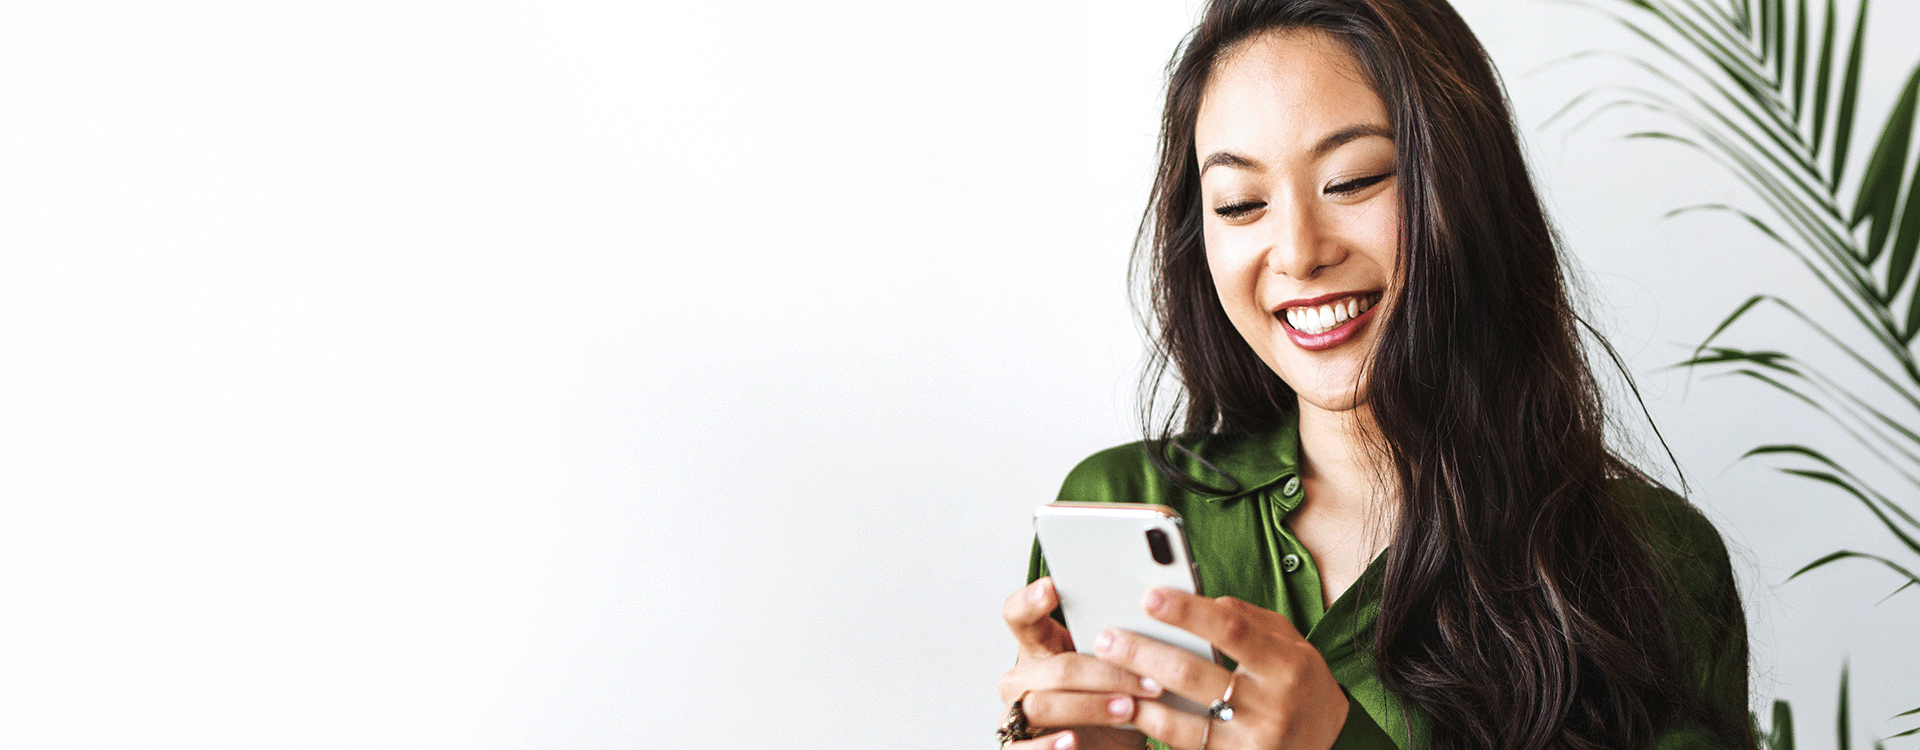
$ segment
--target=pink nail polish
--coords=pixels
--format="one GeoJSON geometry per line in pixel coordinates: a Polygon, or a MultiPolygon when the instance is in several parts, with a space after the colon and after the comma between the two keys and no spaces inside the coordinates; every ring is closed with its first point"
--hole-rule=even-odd
{"type": "Polygon", "coordinates": [[[1071,732],[1063,732],[1059,738],[1053,744],[1054,750],[1070,750],[1075,747],[1075,738],[1071,732]]]}
{"type": "Polygon", "coordinates": [[[1117,697],[1110,701],[1108,707],[1110,714],[1117,718],[1124,718],[1130,716],[1132,712],[1132,700],[1127,697],[1117,697]]]}
{"type": "Polygon", "coordinates": [[[1097,637],[1095,643],[1096,652],[1104,652],[1109,651],[1113,643],[1114,638],[1111,631],[1102,631],[1097,637]]]}
{"type": "Polygon", "coordinates": [[[1140,681],[1141,689],[1145,692],[1152,696],[1156,696],[1161,692],[1162,688],[1160,684],[1151,678],[1142,677],[1140,681]]]}

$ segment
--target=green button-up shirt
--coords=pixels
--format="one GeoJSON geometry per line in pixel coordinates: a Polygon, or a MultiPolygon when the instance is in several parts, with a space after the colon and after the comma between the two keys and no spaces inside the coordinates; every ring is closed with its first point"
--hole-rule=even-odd
{"type": "MultiPolygon", "coordinates": [[[[1424,747],[1428,717],[1417,706],[1401,700],[1382,685],[1366,645],[1378,613],[1377,587],[1370,584],[1383,574],[1385,553],[1375,558],[1359,579],[1329,606],[1323,606],[1322,585],[1315,561],[1284,521],[1304,500],[1296,422],[1264,435],[1208,437],[1188,446],[1238,484],[1236,488],[1193,456],[1179,455],[1174,466],[1200,484],[1224,488],[1218,492],[1193,492],[1178,487],[1153,467],[1139,442],[1104,451],[1085,460],[1069,474],[1057,500],[1072,502],[1129,502],[1168,505],[1182,515],[1203,595],[1229,595],[1283,614],[1317,647],[1350,698],[1349,717],[1334,747],[1338,750],[1393,750],[1424,747]]],[[[1683,651],[1693,667],[1686,679],[1712,709],[1747,721],[1747,668],[1744,629],[1686,613],[1724,611],[1737,594],[1725,548],[1710,524],[1683,500],[1659,488],[1621,482],[1622,499],[1641,505],[1652,525],[1656,565],[1675,574],[1678,595],[1694,598],[1694,607],[1669,607],[1683,651]]],[[[1677,727],[1662,734],[1654,746],[1660,750],[1715,748],[1703,731],[1677,727]]],[[[1029,582],[1047,573],[1037,544],[1030,561],[1029,582]]]]}

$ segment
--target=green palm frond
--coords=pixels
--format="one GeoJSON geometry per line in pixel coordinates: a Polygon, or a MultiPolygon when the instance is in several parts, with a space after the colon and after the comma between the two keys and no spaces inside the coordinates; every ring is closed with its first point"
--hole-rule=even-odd
{"type": "MultiPolygon", "coordinates": [[[[1858,450],[1832,451],[1801,445],[1760,445],[1741,457],[1773,461],[1777,470],[1853,498],[1899,543],[1901,559],[1843,549],[1804,564],[1789,580],[1841,561],[1865,562],[1895,574],[1901,583],[1888,598],[1920,584],[1920,520],[1901,503],[1920,495],[1920,306],[1920,164],[1914,164],[1920,113],[1920,64],[1909,71],[1885,121],[1868,122],[1859,116],[1870,0],[1571,0],[1617,21],[1658,55],[1660,66],[1631,55],[1616,55],[1652,78],[1653,86],[1614,85],[1588,91],[1568,103],[1548,121],[1567,119],[1577,131],[1607,113],[1629,109],[1655,113],[1671,126],[1627,134],[1630,139],[1660,141],[1696,151],[1723,167],[1760,202],[1751,208],[1718,202],[1676,209],[1667,218],[1710,212],[1734,216],[1789,253],[1845,313],[1818,319],[1782,297],[1756,294],[1737,306],[1675,367],[1755,382],[1820,413],[1841,429],[1858,450]],[[1811,356],[1782,347],[1741,344],[1756,331],[1744,322],[1760,312],[1785,315],[1842,356],[1811,356]],[[1848,467],[1847,462],[1877,462],[1899,491],[1887,492],[1848,467]]],[[[1764,744],[1771,750],[1793,750],[1792,711],[1776,700],[1764,744]]],[[[1849,674],[1842,665],[1836,740],[1842,750],[1851,746],[1849,674]]],[[[1607,53],[1588,52],[1567,59],[1593,58],[1607,53]]],[[[1920,734],[1918,727],[1885,739],[1920,734]]]]}
{"type": "MultiPolygon", "coordinates": [[[[1862,502],[1900,543],[1920,559],[1920,523],[1894,498],[1920,495],[1920,365],[1914,350],[1920,319],[1920,167],[1911,166],[1920,101],[1920,65],[1912,71],[1885,122],[1869,129],[1858,118],[1869,0],[1859,0],[1849,18],[1838,0],[1586,0],[1580,3],[1615,20],[1658,53],[1663,66],[1625,55],[1629,63],[1652,76],[1661,89],[1617,85],[1581,94],[1551,119],[1586,113],[1576,128],[1613,109],[1632,108],[1658,113],[1677,128],[1631,133],[1628,138],[1663,140],[1695,150],[1723,165],[1764,204],[1759,212],[1724,203],[1687,207],[1668,216],[1715,210],[1736,216],[1794,256],[1847,313],[1838,321],[1817,320],[1779,296],[1756,295],[1731,312],[1678,367],[1699,368],[1760,382],[1824,414],[1908,487],[1900,493],[1882,492],[1824,453],[1800,446],[1764,446],[1747,455],[1811,460],[1815,466],[1780,470],[1840,490],[1862,502]],[[1718,344],[1759,308],[1785,312],[1845,355],[1812,360],[1783,351],[1718,344]],[[1867,375],[1886,392],[1869,396],[1843,385],[1848,380],[1824,369],[1839,363],[1867,375]],[[1855,142],[1872,143],[1856,185],[1845,180],[1855,142]]],[[[1860,555],[1830,556],[1807,569],[1860,555]]]]}

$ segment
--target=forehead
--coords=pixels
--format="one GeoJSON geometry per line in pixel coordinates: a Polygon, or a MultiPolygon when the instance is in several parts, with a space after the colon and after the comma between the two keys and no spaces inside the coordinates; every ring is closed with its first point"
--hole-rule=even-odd
{"type": "Polygon", "coordinates": [[[1215,66],[1202,98],[1196,124],[1196,148],[1201,155],[1225,148],[1274,159],[1299,156],[1329,132],[1357,124],[1390,125],[1385,106],[1346,47],[1323,32],[1311,30],[1286,30],[1262,33],[1231,48],[1215,66]]]}

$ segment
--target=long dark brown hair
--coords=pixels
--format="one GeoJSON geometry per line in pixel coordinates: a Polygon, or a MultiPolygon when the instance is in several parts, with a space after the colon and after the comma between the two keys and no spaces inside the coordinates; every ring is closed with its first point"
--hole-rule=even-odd
{"type": "MultiPolygon", "coordinates": [[[[1393,129],[1401,225],[1398,297],[1378,326],[1365,394],[1384,452],[1396,469],[1399,509],[1385,570],[1374,653],[1384,684],[1431,715],[1432,748],[1628,748],[1646,746],[1658,730],[1683,723],[1700,726],[1731,745],[1752,747],[1750,724],[1709,713],[1690,695],[1658,575],[1646,556],[1645,521],[1610,493],[1610,481],[1646,479],[1605,443],[1606,413],[1583,348],[1580,321],[1570,303],[1556,239],[1533,187],[1499,82],[1476,38],[1445,0],[1215,0],[1172,64],[1162,130],[1160,165],[1135,260],[1135,273],[1147,272],[1157,344],[1142,405],[1155,460],[1164,470],[1176,436],[1265,431],[1280,425],[1297,406],[1294,392],[1254,354],[1226,317],[1207,268],[1195,133],[1197,113],[1210,75],[1226,53],[1256,34],[1283,29],[1317,29],[1345,46],[1385,103],[1393,129]],[[1169,367],[1179,376],[1176,403],[1155,405],[1169,367]]],[[[1734,620],[1744,645],[1744,621],[1736,611],[1709,614],[1734,620]]]]}

